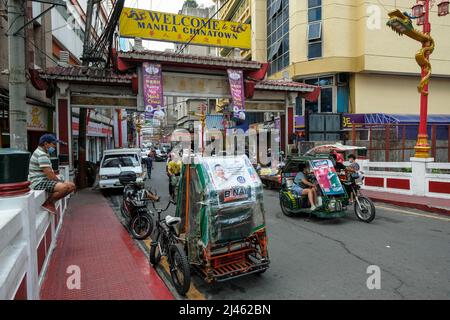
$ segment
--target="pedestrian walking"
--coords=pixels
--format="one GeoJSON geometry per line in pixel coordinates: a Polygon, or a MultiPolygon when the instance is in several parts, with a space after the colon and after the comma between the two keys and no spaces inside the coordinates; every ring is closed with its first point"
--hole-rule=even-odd
{"type": "Polygon", "coordinates": [[[56,150],[56,144],[59,143],[67,144],[64,142],[56,139],[56,137],[52,134],[45,134],[39,138],[39,144],[37,148],[33,153],[30,159],[29,170],[29,176],[28,178],[31,183],[29,188],[36,190],[43,190],[48,191],[49,195],[45,202],[42,204],[42,208],[55,215],[56,211],[55,202],[69,194],[76,189],[75,184],[69,181],[62,180],[54,173],[49,155],[56,150]]]}
{"type": "Polygon", "coordinates": [[[153,162],[155,161],[155,153],[153,149],[150,152],[149,150],[148,157],[145,159],[147,167],[147,171],[148,179],[151,179],[151,175],[153,166],[153,162]]]}

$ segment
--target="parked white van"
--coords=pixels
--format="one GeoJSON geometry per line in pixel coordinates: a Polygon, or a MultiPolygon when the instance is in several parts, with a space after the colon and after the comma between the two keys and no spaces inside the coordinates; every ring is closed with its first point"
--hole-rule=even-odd
{"type": "Polygon", "coordinates": [[[105,150],[100,164],[99,177],[100,175],[99,186],[101,189],[112,188],[119,188],[123,187],[119,181],[119,174],[123,171],[134,171],[137,176],[137,182],[143,182],[146,176],[145,168],[142,164],[141,151],[139,148],[133,149],[121,148],[123,149],[117,149],[105,150]]]}

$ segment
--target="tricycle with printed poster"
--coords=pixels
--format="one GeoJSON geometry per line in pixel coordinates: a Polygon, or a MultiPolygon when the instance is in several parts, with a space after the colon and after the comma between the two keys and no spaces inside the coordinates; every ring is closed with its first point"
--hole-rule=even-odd
{"type": "MultiPolygon", "coordinates": [[[[367,222],[371,222],[375,216],[375,208],[371,200],[361,195],[360,190],[360,184],[356,180],[352,179],[350,174],[346,173],[347,167],[341,172],[336,172],[334,159],[329,152],[334,149],[327,146],[320,148],[315,149],[321,151],[316,154],[307,153],[303,156],[288,157],[286,163],[281,172],[281,188],[279,194],[282,212],[287,216],[292,216],[297,214],[306,213],[310,215],[314,215],[320,218],[338,218],[347,215],[347,207],[354,206],[355,214],[360,221],[367,222]],[[322,153],[323,149],[327,151],[322,153]]],[[[351,150],[350,146],[346,146],[345,150],[351,150]]]]}
{"type": "Polygon", "coordinates": [[[177,231],[179,238],[183,241],[186,254],[192,269],[197,271],[207,282],[223,281],[251,274],[263,273],[269,266],[269,259],[267,245],[267,236],[263,198],[263,187],[261,181],[247,156],[203,157],[198,155],[184,159],[178,189],[176,216],[181,218],[177,231]]]}

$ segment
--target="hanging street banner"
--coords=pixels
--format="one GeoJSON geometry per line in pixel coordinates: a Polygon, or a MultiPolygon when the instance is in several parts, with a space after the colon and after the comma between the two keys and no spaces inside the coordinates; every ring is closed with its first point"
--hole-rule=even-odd
{"type": "Polygon", "coordinates": [[[164,119],[165,115],[163,108],[163,90],[162,73],[162,69],[160,64],[153,64],[145,61],[142,65],[143,90],[143,94],[145,110],[145,117],[146,121],[154,118],[158,120],[164,119]]]}
{"type": "Polygon", "coordinates": [[[236,22],[211,19],[185,15],[168,13],[132,8],[123,8],[119,23],[120,37],[133,38],[138,37],[144,39],[181,43],[190,43],[199,45],[236,48],[247,49],[251,49],[251,28],[250,24],[244,24],[236,22]]]}
{"type": "Polygon", "coordinates": [[[243,71],[241,70],[227,69],[230,86],[230,90],[232,98],[232,106],[233,118],[239,119],[241,120],[245,120],[245,99],[244,90],[243,71]]]}

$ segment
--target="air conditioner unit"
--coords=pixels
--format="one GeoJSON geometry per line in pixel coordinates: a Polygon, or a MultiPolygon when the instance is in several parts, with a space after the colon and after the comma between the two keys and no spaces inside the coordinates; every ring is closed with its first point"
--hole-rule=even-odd
{"type": "Polygon", "coordinates": [[[67,51],[65,51],[61,50],[58,64],[61,66],[67,66],[69,65],[70,53],[67,51]]]}

